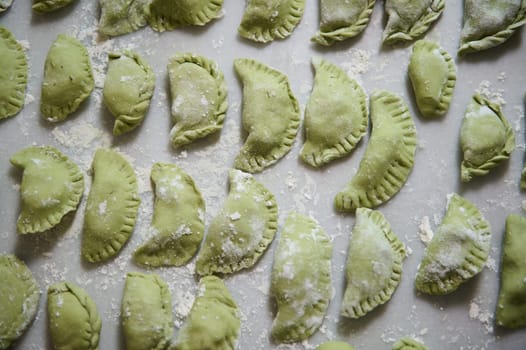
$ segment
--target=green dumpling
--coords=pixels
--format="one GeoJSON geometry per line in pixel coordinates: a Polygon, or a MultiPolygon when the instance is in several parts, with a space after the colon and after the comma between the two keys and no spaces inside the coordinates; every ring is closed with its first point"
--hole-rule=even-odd
{"type": "Polygon", "coordinates": [[[0,0],[0,14],[5,11],[9,9],[12,4],[13,0],[0,0]]]}
{"type": "Polygon", "coordinates": [[[411,338],[405,337],[399,340],[393,344],[392,350],[428,350],[428,348],[423,344],[411,338]]]}
{"type": "Polygon", "coordinates": [[[329,341],[319,345],[316,349],[317,350],[355,350],[352,346],[345,342],[339,341],[329,341]]]}
{"type": "Polygon", "coordinates": [[[172,30],[178,27],[190,25],[203,26],[212,20],[220,16],[220,11],[222,10],[223,0],[195,0],[191,1],[185,0],[152,0],[149,6],[148,22],[153,29],[160,32],[167,30],[172,30]]]}
{"type": "Polygon", "coordinates": [[[109,36],[117,36],[132,32],[146,25],[149,12],[149,5],[152,0],[99,0],[100,9],[99,32],[109,36]]]}
{"type": "Polygon", "coordinates": [[[76,0],[34,0],[32,7],[32,9],[36,12],[42,13],[51,12],[57,10],[73,3],[76,0]]]}

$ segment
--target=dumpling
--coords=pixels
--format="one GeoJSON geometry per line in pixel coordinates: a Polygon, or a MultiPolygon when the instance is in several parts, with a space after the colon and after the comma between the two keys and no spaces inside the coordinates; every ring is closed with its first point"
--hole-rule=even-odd
{"type": "Polygon", "coordinates": [[[148,110],[153,94],[155,83],[155,76],[150,65],[146,62],[136,53],[129,51],[125,51],[121,53],[109,53],[109,59],[108,68],[103,91],[103,100],[105,105],[116,118],[113,130],[113,135],[120,135],[130,131],[139,126],[148,110]]]}
{"type": "Polygon", "coordinates": [[[132,32],[146,25],[151,0],[99,0],[100,10],[100,17],[98,31],[109,36],[116,36],[132,32]]]}
{"type": "Polygon", "coordinates": [[[428,350],[428,348],[423,344],[411,338],[405,337],[399,340],[393,344],[392,350],[428,350]]]}
{"type": "Polygon", "coordinates": [[[32,9],[36,12],[42,13],[51,12],[57,10],[73,3],[76,0],[34,0],[33,2],[32,9]]]}
{"type": "Polygon", "coordinates": [[[151,179],[155,189],[155,198],[152,225],[155,235],[135,251],[134,260],[142,265],[157,267],[162,266],[179,266],[188,262],[196,253],[202,240],[204,232],[204,222],[205,204],[200,193],[191,177],[174,164],[162,163],[155,163],[152,168],[151,179]]]}
{"type": "Polygon", "coordinates": [[[452,98],[456,81],[456,69],[454,61],[450,55],[436,43],[424,40],[419,40],[414,44],[408,69],[408,73],[415,97],[418,108],[422,116],[426,118],[434,118],[442,116],[447,112],[452,98]]]}
{"type": "Polygon", "coordinates": [[[522,0],[464,0],[464,14],[463,27],[461,33],[460,46],[458,52],[459,55],[485,50],[496,46],[504,42],[519,28],[526,23],[526,2],[522,0]]]}
{"type": "Polygon", "coordinates": [[[448,203],[446,213],[442,221],[425,251],[423,259],[419,266],[415,283],[416,289],[426,294],[441,295],[453,292],[463,283],[481,271],[488,257],[490,246],[491,233],[489,223],[482,215],[478,208],[468,201],[457,194],[451,194],[448,198],[448,203]]]}
{"type": "Polygon", "coordinates": [[[462,182],[467,182],[471,180],[473,176],[482,176],[488,173],[490,169],[494,168],[501,162],[508,159],[515,146],[515,138],[513,130],[504,116],[501,111],[500,105],[491,102],[477,93],[468,106],[462,123],[460,137],[460,142],[463,154],[463,159],[461,165],[461,178],[462,182]]]}
{"type": "Polygon", "coordinates": [[[389,200],[400,190],[406,181],[413,167],[417,141],[415,126],[407,106],[401,97],[387,91],[375,91],[370,98],[370,104],[372,128],[371,135],[366,150],[360,163],[358,171],[344,190],[337,194],[335,201],[336,208],[341,211],[351,211],[361,207],[373,208],[389,200]]]}
{"type": "Polygon", "coordinates": [[[98,350],[100,334],[102,323],[96,305],[92,299],[84,290],[70,282],[52,284],[48,289],[47,311],[48,321],[48,325],[54,349],[61,350],[98,350]]]}
{"type": "Polygon", "coordinates": [[[0,120],[6,118],[16,115],[23,108],[27,83],[28,69],[27,59],[24,50],[13,35],[7,28],[0,26],[0,59],[2,63],[2,68],[0,71],[0,120]]]}
{"type": "Polygon", "coordinates": [[[346,267],[346,277],[347,285],[343,298],[341,315],[352,318],[360,318],[377,307],[389,301],[401,280],[402,264],[405,257],[405,250],[404,246],[393,232],[385,217],[378,211],[360,207],[356,211],[356,221],[352,233],[346,267]]]}
{"type": "Polygon", "coordinates": [[[220,17],[223,3],[223,0],[196,0],[192,1],[184,0],[152,0],[149,6],[148,22],[153,29],[160,32],[168,30],[172,30],[178,27],[192,25],[203,26],[214,19],[220,17]]]}
{"type": "Polygon", "coordinates": [[[426,32],[429,28],[440,16],[444,10],[445,6],[445,0],[385,0],[385,9],[388,19],[383,35],[383,43],[389,45],[401,42],[412,41],[426,32]]]}
{"type": "Polygon", "coordinates": [[[1,13],[9,9],[12,4],[13,0],[0,0],[0,13],[1,13]]]}
{"type": "Polygon", "coordinates": [[[16,256],[9,254],[0,254],[0,275],[2,279],[0,286],[0,320],[0,349],[7,349],[27,330],[37,314],[40,295],[40,290],[38,284],[30,271],[23,261],[19,260],[16,256]]]}
{"type": "Polygon", "coordinates": [[[253,266],[266,250],[273,239],[277,229],[278,211],[275,196],[261,184],[254,179],[252,175],[234,169],[229,172],[230,184],[230,191],[221,210],[210,224],[207,235],[197,258],[196,267],[197,274],[208,275],[218,273],[232,273],[253,266]]]}
{"type": "Polygon", "coordinates": [[[54,122],[65,120],[72,113],[77,110],[79,106],[91,93],[94,87],[94,80],[89,56],[86,48],[76,39],[72,37],[60,34],[52,45],[46,57],[42,87],[40,110],[43,117],[49,121],[54,122]]]}
{"type": "Polygon", "coordinates": [[[278,161],[289,152],[294,142],[300,123],[300,111],[298,102],[291,91],[287,77],[283,74],[257,61],[250,59],[235,59],[234,67],[243,84],[243,128],[248,134],[244,145],[235,160],[234,167],[241,170],[252,173],[259,172],[278,161]]]}
{"type": "Polygon", "coordinates": [[[275,39],[283,39],[289,36],[301,20],[304,10],[305,4],[305,0],[247,0],[246,7],[238,31],[241,36],[256,42],[266,43],[275,39]]]}
{"type": "Polygon", "coordinates": [[[355,350],[352,346],[345,342],[339,341],[329,341],[319,345],[316,349],[317,350],[355,350]]]}
{"type": "Polygon", "coordinates": [[[312,166],[317,167],[324,165],[335,159],[340,158],[352,152],[357,144],[367,131],[368,123],[367,98],[362,88],[341,69],[335,65],[323,59],[313,59],[313,65],[316,71],[313,90],[305,109],[304,129],[305,133],[305,143],[300,154],[302,160],[312,166]]]}
{"type": "Polygon", "coordinates": [[[336,42],[345,40],[356,36],[362,32],[368,24],[374,8],[375,0],[320,0],[320,20],[319,31],[311,40],[321,45],[329,46],[336,42]]]}
{"type": "Polygon", "coordinates": [[[271,334],[276,341],[286,343],[299,342],[308,338],[316,332],[323,322],[332,295],[331,270],[332,245],[329,237],[321,227],[318,222],[309,217],[293,212],[286,219],[274,259],[274,263],[271,277],[271,293],[277,301],[277,313],[272,326],[271,334]]]}
{"type": "Polygon", "coordinates": [[[204,57],[188,53],[175,55],[171,58],[168,65],[172,103],[171,112],[174,125],[170,132],[170,139],[173,146],[177,148],[209,135],[222,129],[223,123],[228,105],[227,100],[227,90],[224,77],[216,62],[210,60],[204,57]]]}
{"type": "Polygon", "coordinates": [[[166,349],[171,339],[173,332],[173,321],[171,295],[166,282],[157,275],[153,274],[146,274],[135,272],[129,272],[127,275],[122,299],[121,312],[121,320],[124,337],[127,350],[157,350],[166,349]]]}
{"type": "Polygon", "coordinates": [[[224,350],[232,350],[237,349],[237,344],[240,328],[240,319],[238,307],[221,279],[214,276],[206,276],[199,281],[198,292],[190,313],[185,323],[179,332],[175,344],[168,349],[173,350],[201,350],[205,349],[224,350]]]}
{"type": "Polygon", "coordinates": [[[22,202],[22,208],[17,223],[18,231],[23,234],[41,232],[45,231],[59,224],[65,215],[76,210],[84,191],[84,180],[83,175],[78,166],[58,150],[50,146],[30,146],[16,153],[10,158],[12,164],[24,170],[20,190],[22,202]]]}
{"type": "Polygon", "coordinates": [[[84,221],[83,235],[81,252],[84,259],[90,262],[98,262],[107,260],[117,254],[130,237],[134,228],[140,200],[138,196],[138,191],[136,177],[132,167],[124,157],[115,151],[108,149],[98,149],[95,154],[92,165],[93,180],[87,202],[84,221]]]}

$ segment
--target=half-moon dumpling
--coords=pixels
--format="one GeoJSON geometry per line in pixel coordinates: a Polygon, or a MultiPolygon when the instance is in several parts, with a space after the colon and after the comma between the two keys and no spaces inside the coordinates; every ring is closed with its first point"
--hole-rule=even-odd
{"type": "Polygon", "coordinates": [[[523,0],[464,0],[464,16],[463,25],[458,53],[460,55],[488,49],[496,46],[504,42],[519,28],[526,23],[526,2],[523,0]]]}
{"type": "Polygon", "coordinates": [[[146,25],[149,8],[151,0],[99,0],[100,10],[100,17],[98,31],[109,36],[116,36],[132,32],[146,25]]]}
{"type": "Polygon", "coordinates": [[[134,254],[134,260],[142,265],[157,267],[162,266],[180,266],[188,262],[196,253],[202,240],[204,232],[204,220],[205,204],[200,193],[191,177],[174,164],[162,163],[155,163],[152,168],[151,179],[155,189],[155,198],[152,225],[154,236],[136,250],[134,254]]]}
{"type": "Polygon", "coordinates": [[[93,180],[87,202],[85,213],[82,244],[82,255],[88,262],[97,262],[104,261],[117,254],[130,237],[134,228],[140,200],[138,196],[138,188],[135,174],[132,167],[122,155],[110,149],[99,149],[95,154],[92,165],[93,180]]]}
{"type": "Polygon", "coordinates": [[[36,12],[42,13],[51,12],[57,10],[73,3],[76,0],[34,0],[33,2],[32,9],[36,12]]]}
{"type": "Polygon", "coordinates": [[[404,246],[393,232],[385,217],[378,211],[359,207],[356,211],[356,222],[352,233],[346,267],[346,274],[347,286],[343,297],[341,315],[352,318],[360,318],[378,306],[388,302],[401,280],[402,264],[405,257],[405,250],[404,246]]]}
{"type": "Polygon", "coordinates": [[[145,115],[148,110],[153,93],[155,84],[155,76],[152,69],[149,64],[142,59],[138,54],[130,51],[126,51],[121,53],[110,53],[109,58],[108,69],[103,90],[103,98],[104,104],[116,118],[113,130],[113,135],[120,135],[134,129],[140,125],[145,115]]]}
{"type": "Polygon", "coordinates": [[[374,91],[370,98],[370,103],[372,130],[368,145],[361,161],[357,172],[345,189],[336,195],[335,202],[336,208],[341,211],[351,211],[361,207],[373,208],[389,200],[399,191],[406,181],[413,167],[417,141],[415,126],[407,106],[401,97],[387,91],[374,91]]]}
{"type": "Polygon", "coordinates": [[[75,111],[79,106],[91,93],[94,87],[94,80],[90,60],[87,49],[76,39],[72,37],[60,34],[52,45],[46,57],[42,87],[40,110],[44,118],[51,122],[62,121],[75,111]]]}
{"type": "Polygon", "coordinates": [[[356,350],[351,345],[345,342],[339,341],[329,341],[319,345],[316,349],[317,350],[356,350]]]}
{"type": "Polygon", "coordinates": [[[423,344],[411,338],[405,337],[398,340],[398,341],[393,344],[392,350],[428,350],[428,348],[423,344]]]}
{"type": "Polygon", "coordinates": [[[255,180],[252,175],[233,169],[229,172],[230,184],[230,191],[221,210],[210,224],[207,235],[197,258],[196,267],[197,274],[208,275],[216,273],[232,273],[253,266],[265,251],[273,239],[277,229],[278,210],[274,195],[260,183],[255,180]]]}
{"type": "Polygon", "coordinates": [[[447,112],[452,98],[454,89],[456,82],[456,69],[454,61],[450,55],[436,43],[424,40],[419,40],[413,46],[411,58],[408,68],[408,72],[418,108],[422,116],[426,118],[434,118],[442,116],[447,112]]]}
{"type": "Polygon", "coordinates": [[[235,162],[235,168],[252,173],[260,171],[281,159],[291,148],[295,139],[300,123],[300,111],[298,102],[292,92],[286,75],[252,59],[236,59],[233,65],[243,84],[243,128],[249,134],[235,162]]]}
{"type": "Polygon", "coordinates": [[[22,207],[17,224],[18,231],[23,234],[45,231],[59,224],[63,217],[68,213],[76,210],[84,191],[84,180],[83,175],[78,166],[58,150],[50,146],[30,146],[16,153],[10,159],[12,164],[23,169],[22,182],[20,188],[22,207]]]}
{"type": "Polygon", "coordinates": [[[414,40],[426,32],[433,23],[437,20],[444,10],[445,6],[445,0],[385,0],[385,9],[388,19],[383,35],[383,43],[389,45],[401,42],[405,42],[414,40]]]}
{"type": "Polygon", "coordinates": [[[2,68],[0,71],[0,120],[6,118],[16,115],[24,106],[25,95],[27,83],[28,68],[27,59],[23,47],[19,44],[14,36],[7,28],[0,26],[0,57],[2,68]]]}
{"type": "Polygon", "coordinates": [[[375,0],[320,0],[320,20],[319,31],[311,40],[319,44],[327,46],[331,45],[338,41],[342,41],[360,34],[368,24],[374,8],[375,0]]]}
{"type": "Polygon", "coordinates": [[[305,136],[305,143],[300,154],[301,158],[311,166],[319,167],[335,159],[343,157],[351,152],[367,131],[368,123],[367,98],[362,88],[339,67],[323,59],[313,59],[313,65],[316,70],[313,90],[306,107],[304,124],[305,136]]]}
{"type": "Polygon", "coordinates": [[[266,43],[275,39],[283,39],[289,36],[300,21],[303,15],[305,4],[305,0],[247,0],[246,6],[241,23],[238,29],[239,34],[243,37],[254,41],[266,43]]]}
{"type": "Polygon", "coordinates": [[[462,182],[467,182],[471,180],[473,176],[481,176],[487,174],[489,170],[495,167],[501,162],[508,159],[515,146],[515,138],[513,130],[504,116],[501,111],[500,105],[491,102],[477,93],[468,106],[462,123],[461,130],[460,141],[463,154],[463,160],[461,164],[461,178],[462,182]]]}
{"type": "Polygon", "coordinates": [[[223,4],[223,0],[195,0],[191,1],[185,0],[152,0],[149,7],[148,21],[151,27],[155,30],[161,32],[168,30],[172,30],[178,27],[192,25],[203,26],[212,20],[219,17],[223,4]]]}
{"type": "Polygon", "coordinates": [[[457,194],[451,194],[448,198],[448,203],[446,213],[442,221],[425,251],[423,259],[419,266],[415,283],[416,289],[427,294],[441,295],[450,293],[456,290],[461,284],[480,272],[486,262],[489,253],[491,233],[489,224],[478,209],[471,203],[457,194]]]}
{"type": "Polygon", "coordinates": [[[331,276],[331,268],[332,246],[329,238],[317,221],[309,217],[292,212],[286,219],[274,259],[274,263],[271,277],[271,294],[276,298],[278,310],[272,326],[271,334],[276,341],[286,343],[299,342],[308,338],[318,330],[322,323],[332,295],[331,276]]]}
{"type": "Polygon", "coordinates": [[[201,350],[205,349],[224,350],[233,350],[238,348],[237,345],[240,327],[240,317],[238,308],[230,293],[220,278],[213,276],[205,276],[199,281],[198,292],[190,313],[184,325],[181,329],[174,344],[168,349],[173,350],[201,350]]]}
{"type": "Polygon", "coordinates": [[[102,323],[96,305],[92,299],[84,290],[70,282],[52,284],[48,289],[47,311],[48,321],[48,325],[54,349],[67,350],[98,350],[100,334],[102,323]]]}
{"type": "Polygon", "coordinates": [[[174,147],[182,146],[221,130],[227,109],[227,90],[224,77],[216,62],[203,57],[189,53],[174,55],[169,61],[168,68],[172,101],[171,112],[174,125],[170,132],[170,140],[174,147]]]}

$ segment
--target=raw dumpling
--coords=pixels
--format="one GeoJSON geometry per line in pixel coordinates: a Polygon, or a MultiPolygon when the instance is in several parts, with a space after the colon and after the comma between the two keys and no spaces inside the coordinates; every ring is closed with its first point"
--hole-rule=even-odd
{"type": "Polygon", "coordinates": [[[317,350],[355,350],[352,346],[345,342],[339,341],[329,341],[319,345],[316,349],[317,350]]]}
{"type": "Polygon", "coordinates": [[[182,146],[221,130],[227,109],[227,90],[224,77],[216,62],[210,60],[204,57],[188,53],[175,55],[171,58],[168,65],[172,103],[171,112],[174,125],[170,132],[170,140],[174,147],[182,146]]]}
{"type": "Polygon", "coordinates": [[[491,102],[477,93],[473,98],[467,109],[462,123],[461,130],[460,141],[463,154],[463,160],[461,164],[461,178],[462,182],[467,182],[471,180],[473,176],[482,176],[488,173],[490,169],[494,168],[501,162],[508,159],[515,146],[515,138],[513,130],[504,116],[501,111],[500,105],[491,102]]]}
{"type": "Polygon", "coordinates": [[[0,26],[0,60],[2,67],[0,71],[0,120],[6,118],[16,115],[24,106],[25,95],[27,83],[28,69],[27,59],[23,47],[19,44],[14,36],[7,28],[0,26]]]}
{"type": "Polygon", "coordinates": [[[448,198],[448,203],[446,213],[442,221],[425,251],[423,259],[419,266],[415,283],[416,289],[427,294],[441,295],[453,292],[463,283],[481,271],[485,264],[489,253],[491,233],[489,224],[477,208],[471,203],[457,194],[451,194],[448,198]]]}
{"type": "Polygon", "coordinates": [[[9,254],[0,254],[0,274],[2,281],[0,285],[0,319],[0,349],[8,349],[28,328],[37,314],[40,295],[40,290],[38,285],[31,272],[23,262],[13,255],[9,254]]]}
{"type": "Polygon", "coordinates": [[[436,43],[430,41],[420,40],[414,44],[408,69],[408,73],[412,86],[418,108],[422,116],[426,118],[434,118],[442,116],[447,112],[452,98],[454,89],[456,82],[456,69],[455,64],[451,56],[436,43]]]}
{"type": "Polygon", "coordinates": [[[51,12],[57,10],[73,3],[76,0],[34,0],[32,7],[32,9],[36,12],[42,13],[51,12]]]}
{"type": "Polygon", "coordinates": [[[0,0],[0,14],[5,11],[9,9],[12,4],[13,0],[0,0]]]}
{"type": "Polygon", "coordinates": [[[329,238],[317,221],[309,217],[292,212],[286,219],[275,256],[271,279],[271,294],[276,298],[278,310],[272,326],[271,334],[276,341],[286,343],[299,342],[308,338],[317,331],[323,322],[332,295],[331,276],[331,268],[332,246],[329,238]]]}
{"type": "Polygon", "coordinates": [[[146,25],[147,23],[148,8],[151,0],[99,0],[100,10],[101,12],[98,31],[109,36],[116,36],[132,32],[146,25]]]}
{"type": "Polygon", "coordinates": [[[90,95],[94,87],[94,80],[89,56],[86,48],[75,38],[60,34],[52,45],[47,55],[45,63],[40,109],[43,117],[49,121],[54,122],[61,121],[65,119],[78,108],[81,103],[90,95]]]}
{"type": "Polygon", "coordinates": [[[184,325],[179,332],[176,342],[170,348],[170,350],[202,350],[206,349],[221,350],[232,350],[237,349],[237,343],[239,335],[240,325],[240,318],[238,308],[235,302],[221,279],[214,276],[206,276],[201,279],[199,283],[197,295],[189,315],[184,325]]]}
{"type": "Polygon", "coordinates": [[[157,163],[152,166],[151,179],[155,189],[155,198],[152,225],[154,236],[134,252],[134,260],[142,265],[157,267],[162,266],[180,266],[188,262],[196,253],[202,240],[204,232],[204,222],[205,204],[200,193],[191,177],[175,165],[166,163],[157,163]]]}
{"type": "Polygon", "coordinates": [[[167,285],[160,277],[154,274],[146,274],[135,272],[129,272],[127,275],[122,299],[121,314],[122,327],[127,350],[161,350],[166,349],[171,339],[173,331],[173,323],[171,295],[167,285]]]}
{"type": "Polygon", "coordinates": [[[214,19],[220,17],[223,3],[223,0],[195,0],[191,1],[185,0],[152,0],[149,6],[149,10],[148,21],[151,27],[155,30],[161,32],[168,30],[172,30],[178,27],[192,25],[203,26],[214,19]]]}
{"type": "Polygon", "coordinates": [[[378,306],[388,302],[401,280],[402,264],[405,257],[405,248],[398,238],[392,231],[388,222],[380,212],[365,208],[357,208],[356,213],[356,222],[352,233],[346,267],[346,275],[347,285],[342,304],[341,315],[352,318],[360,318],[378,306]]]}
{"type": "Polygon", "coordinates": [[[300,21],[304,12],[305,0],[247,0],[246,6],[241,23],[238,29],[239,34],[243,37],[253,41],[266,43],[275,39],[283,39],[289,36],[300,21]]]}
{"type": "Polygon", "coordinates": [[[410,338],[404,337],[399,340],[393,344],[392,350],[428,350],[428,348],[423,344],[415,340],[410,338]]]}
{"type": "Polygon", "coordinates": [[[356,36],[362,32],[368,24],[374,8],[375,0],[320,0],[320,27],[318,32],[311,40],[319,44],[327,46],[331,45],[338,41],[342,41],[356,36]]]}
{"type": "Polygon", "coordinates": [[[76,210],[84,191],[84,180],[83,175],[77,165],[56,149],[50,146],[32,146],[15,153],[10,159],[12,164],[23,169],[23,173],[20,191],[22,202],[22,207],[17,224],[18,231],[23,234],[46,231],[59,224],[63,217],[68,213],[76,210]]]}
{"type": "Polygon", "coordinates": [[[464,16],[463,25],[458,53],[460,55],[485,50],[496,46],[504,42],[519,28],[526,23],[526,1],[522,0],[464,0],[464,16]]]}
{"type": "Polygon", "coordinates": [[[149,64],[142,59],[138,54],[128,51],[120,53],[110,53],[108,68],[103,91],[103,100],[105,105],[116,118],[113,130],[113,135],[120,135],[130,131],[139,126],[148,110],[153,93],[155,84],[155,76],[152,69],[149,64]]]}
{"type": "Polygon", "coordinates": [[[335,65],[323,59],[313,59],[313,65],[316,69],[316,73],[313,90],[305,109],[305,119],[304,123],[305,137],[305,142],[300,155],[305,162],[314,167],[319,167],[335,159],[343,157],[351,152],[367,131],[368,121],[367,100],[363,89],[341,69],[335,65]]]}
{"type": "Polygon", "coordinates": [[[361,161],[357,172],[345,189],[336,196],[335,201],[336,208],[341,211],[351,211],[361,207],[373,208],[387,201],[399,191],[406,181],[413,167],[417,141],[415,126],[407,106],[400,97],[387,91],[376,91],[371,95],[370,100],[372,130],[368,145],[361,161]]]}
{"type": "Polygon", "coordinates": [[[90,296],[84,290],[70,282],[54,284],[48,288],[48,298],[47,305],[48,327],[50,332],[53,345],[55,350],[98,350],[99,339],[101,328],[101,320],[98,313],[96,305],[90,296]]]}
{"type": "Polygon", "coordinates": [[[136,219],[139,203],[137,183],[133,169],[125,158],[115,151],[108,149],[99,149],[95,154],[92,166],[93,181],[87,201],[84,222],[82,245],[82,255],[88,262],[98,262],[107,260],[117,254],[132,234],[136,219]]]}
{"type": "Polygon", "coordinates": [[[287,76],[257,61],[250,59],[236,59],[233,65],[243,84],[243,128],[248,134],[246,141],[235,161],[235,168],[252,173],[258,172],[278,161],[289,151],[292,146],[300,124],[300,114],[299,105],[290,88],[287,76]]]}
{"type": "Polygon", "coordinates": [[[383,35],[383,43],[389,45],[401,42],[412,41],[426,32],[433,23],[437,20],[444,10],[445,6],[445,0],[385,0],[385,9],[388,19],[383,35]]]}
{"type": "Polygon", "coordinates": [[[277,229],[278,210],[275,198],[263,185],[255,180],[252,175],[234,169],[229,172],[230,184],[230,191],[221,210],[210,224],[207,235],[197,258],[196,267],[197,274],[208,275],[216,273],[232,273],[253,266],[265,251],[273,239],[277,229]]]}

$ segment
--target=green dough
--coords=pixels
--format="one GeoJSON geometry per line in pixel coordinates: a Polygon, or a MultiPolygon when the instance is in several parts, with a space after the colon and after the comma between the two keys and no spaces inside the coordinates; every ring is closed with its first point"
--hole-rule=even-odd
{"type": "Polygon", "coordinates": [[[40,109],[43,117],[49,121],[54,122],[61,121],[65,119],[72,113],[77,110],[79,106],[91,93],[94,87],[94,82],[90,60],[87,49],[75,38],[60,34],[52,45],[47,55],[45,63],[40,109]]]}
{"type": "Polygon", "coordinates": [[[452,98],[456,82],[456,69],[455,64],[451,56],[436,43],[430,41],[420,40],[414,44],[408,70],[408,74],[412,85],[418,108],[422,116],[426,118],[434,118],[442,116],[447,112],[452,98]]]}
{"type": "Polygon", "coordinates": [[[517,30],[526,23],[526,1],[522,0],[464,0],[464,16],[463,25],[458,53],[460,55],[476,52],[494,47],[503,43],[517,30]]]}
{"type": "Polygon", "coordinates": [[[175,165],[166,163],[155,163],[152,168],[151,179],[155,189],[155,198],[152,225],[155,235],[143,245],[134,252],[134,260],[142,265],[155,267],[164,266],[180,266],[186,263],[195,255],[203,238],[205,225],[204,224],[205,204],[200,193],[191,177],[175,165]]]}
{"type": "Polygon", "coordinates": [[[361,207],[373,208],[391,199],[405,184],[413,167],[417,141],[415,126],[407,106],[401,97],[387,91],[374,91],[370,98],[370,103],[372,130],[366,150],[361,161],[357,172],[345,189],[335,196],[335,207],[341,211],[352,211],[361,207]]]}
{"type": "Polygon", "coordinates": [[[519,215],[509,215],[506,221],[506,230],[503,242],[502,251],[500,290],[496,311],[496,322],[499,326],[511,328],[526,327],[526,264],[525,255],[526,233],[526,218],[519,215]]]}
{"type": "Polygon", "coordinates": [[[48,292],[48,301],[47,308],[49,329],[55,350],[98,350],[99,339],[101,328],[101,321],[95,303],[91,298],[84,290],[70,282],[58,283],[49,287],[48,292]]]}
{"type": "Polygon", "coordinates": [[[132,167],[124,157],[115,151],[108,149],[99,149],[95,154],[92,166],[93,180],[86,207],[84,223],[81,254],[88,262],[98,262],[107,260],[117,254],[130,237],[134,228],[140,200],[138,196],[138,191],[136,177],[132,167]]]}
{"type": "Polygon", "coordinates": [[[356,36],[362,32],[368,24],[374,8],[375,0],[320,0],[320,27],[318,32],[311,40],[321,45],[329,46],[336,42],[345,40],[356,36]]]}
{"type": "Polygon", "coordinates": [[[367,131],[368,123],[367,98],[362,88],[341,69],[337,66],[323,59],[313,59],[313,65],[316,70],[313,90],[305,109],[305,119],[304,123],[305,137],[305,143],[300,154],[302,160],[314,167],[321,166],[351,153],[367,131]]]}
{"type": "Polygon", "coordinates": [[[239,335],[240,325],[239,311],[235,302],[221,279],[214,276],[206,276],[201,279],[199,283],[197,295],[187,320],[182,328],[179,332],[177,339],[174,345],[170,347],[170,350],[232,350],[237,349],[237,343],[239,335]]]}
{"type": "Polygon", "coordinates": [[[383,35],[383,43],[390,45],[401,42],[411,41],[424,34],[429,28],[440,16],[444,10],[445,6],[445,0],[385,0],[385,9],[388,19],[383,35]]]}
{"type": "Polygon", "coordinates": [[[230,191],[221,210],[209,225],[208,232],[197,258],[196,267],[197,274],[206,275],[217,273],[232,273],[253,266],[259,259],[272,241],[277,230],[278,210],[274,195],[260,183],[255,180],[252,175],[234,169],[229,172],[230,184],[230,191]]]}
{"type": "Polygon", "coordinates": [[[15,153],[10,159],[12,164],[24,170],[20,190],[22,202],[22,207],[17,224],[18,231],[23,234],[45,231],[59,224],[63,217],[68,213],[76,210],[84,191],[84,180],[83,175],[77,165],[56,149],[50,146],[32,146],[15,153]]]}
{"type": "Polygon", "coordinates": [[[266,43],[275,39],[283,39],[289,36],[301,20],[305,6],[305,0],[247,0],[246,7],[238,31],[242,37],[258,42],[266,43]]]}
{"type": "MultiPolygon", "coordinates": [[[[0,13],[1,13],[9,9],[12,4],[13,0],[0,0],[0,13]]],[[[6,62],[4,61],[2,60],[2,62],[6,62]]]]}
{"type": "Polygon", "coordinates": [[[352,346],[345,342],[339,341],[329,341],[319,345],[316,349],[317,350],[355,350],[352,346]]]}
{"type": "Polygon", "coordinates": [[[170,132],[170,139],[173,146],[177,148],[209,135],[222,129],[223,123],[227,109],[227,90],[224,77],[216,62],[201,56],[187,53],[176,55],[170,58],[168,69],[172,99],[171,115],[174,125],[170,132]]]}
{"type": "Polygon", "coordinates": [[[486,263],[489,254],[491,234],[491,230],[488,222],[477,208],[470,202],[457,194],[453,194],[448,197],[448,203],[446,213],[424,253],[424,257],[418,268],[415,284],[417,290],[427,294],[442,295],[455,291],[460,285],[480,272],[486,263]]]}
{"type": "Polygon", "coordinates": [[[286,75],[259,62],[251,59],[235,59],[234,67],[243,84],[243,114],[242,118],[243,128],[248,134],[245,143],[236,159],[234,164],[235,168],[251,173],[260,172],[286,155],[290,150],[294,142],[300,123],[300,111],[298,102],[292,92],[286,75]]]}
{"type": "Polygon", "coordinates": [[[0,26],[0,61],[2,65],[2,69],[0,69],[0,120],[6,118],[16,115],[23,108],[27,83],[28,69],[27,59],[24,50],[13,35],[7,28],[0,26]]]}
{"type": "Polygon", "coordinates": [[[34,0],[32,7],[32,9],[36,12],[42,13],[51,12],[57,10],[66,6],[74,2],[76,0],[34,0]]]}
{"type": "Polygon", "coordinates": [[[30,325],[37,313],[40,296],[40,290],[38,285],[31,272],[23,262],[13,255],[9,254],[0,254],[0,274],[2,281],[0,285],[0,319],[0,349],[8,349],[26,330],[30,325]]]}
{"type": "Polygon", "coordinates": [[[471,180],[473,176],[482,176],[488,173],[490,169],[494,168],[501,162],[508,159],[515,146],[515,138],[513,130],[501,111],[500,105],[491,102],[477,93],[468,106],[462,123],[461,130],[460,141],[463,154],[463,160],[461,164],[461,178],[462,182],[467,182],[471,180]]]}
{"type": "Polygon", "coordinates": [[[168,30],[172,30],[178,27],[192,25],[203,26],[212,20],[219,17],[222,9],[223,0],[195,0],[191,1],[185,0],[152,0],[149,7],[148,21],[151,27],[155,30],[161,32],[168,30]]]}
{"type": "Polygon", "coordinates": [[[140,125],[149,107],[153,94],[155,83],[155,76],[152,69],[149,64],[142,59],[138,54],[128,51],[120,53],[110,53],[108,68],[103,91],[104,104],[116,118],[113,130],[113,135],[121,135],[134,129],[140,125]]]}
{"type": "Polygon", "coordinates": [[[356,213],[356,222],[352,234],[346,266],[346,275],[347,285],[342,304],[341,315],[352,318],[360,318],[372,310],[390,300],[401,280],[402,270],[402,264],[405,257],[405,250],[404,246],[393,232],[388,222],[380,212],[365,208],[357,208],[356,213]]]}
{"type": "Polygon", "coordinates": [[[278,311],[273,323],[271,333],[273,338],[279,342],[288,343],[299,342],[308,338],[316,332],[323,322],[332,295],[331,272],[332,245],[329,237],[317,222],[312,218],[293,212],[286,219],[275,256],[271,279],[271,294],[276,298],[278,311]]]}
{"type": "Polygon", "coordinates": [[[399,340],[395,343],[393,345],[392,350],[428,350],[428,348],[423,344],[415,340],[410,338],[404,337],[399,340]]]}
{"type": "Polygon", "coordinates": [[[127,350],[163,350],[167,348],[173,333],[173,321],[171,301],[171,295],[167,285],[160,277],[154,274],[144,274],[130,271],[127,275],[122,301],[121,317],[122,321],[122,326],[127,350]]]}
{"type": "Polygon", "coordinates": [[[132,32],[146,25],[149,11],[149,5],[152,0],[99,0],[101,12],[98,29],[100,33],[110,36],[116,36],[132,32]]]}

